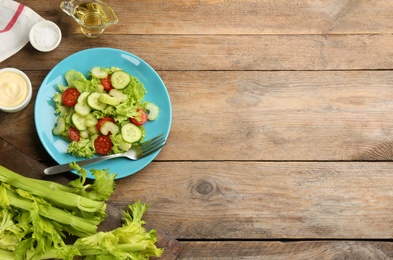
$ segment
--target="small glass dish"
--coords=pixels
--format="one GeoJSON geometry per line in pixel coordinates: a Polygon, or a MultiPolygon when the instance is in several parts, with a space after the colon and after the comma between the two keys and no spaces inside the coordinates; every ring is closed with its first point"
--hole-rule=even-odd
{"type": "Polygon", "coordinates": [[[113,9],[109,4],[104,1],[100,0],[65,0],[60,3],[60,7],[63,11],[74,19],[79,25],[82,32],[86,37],[91,38],[96,38],[100,36],[105,31],[107,27],[118,23],[118,18],[113,9]]]}
{"type": "Polygon", "coordinates": [[[0,70],[0,110],[5,112],[12,113],[20,111],[24,109],[29,103],[32,97],[32,86],[31,82],[29,78],[25,73],[18,69],[14,68],[5,68],[0,70]]]}
{"type": "Polygon", "coordinates": [[[49,52],[57,48],[61,41],[62,37],[61,31],[59,27],[53,22],[48,20],[43,20],[33,25],[30,31],[29,35],[29,39],[32,46],[39,51],[44,52],[49,52]]]}

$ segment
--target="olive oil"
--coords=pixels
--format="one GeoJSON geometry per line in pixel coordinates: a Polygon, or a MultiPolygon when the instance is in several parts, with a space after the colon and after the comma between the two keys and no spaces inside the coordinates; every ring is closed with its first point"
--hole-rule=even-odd
{"type": "Polygon", "coordinates": [[[89,3],[83,3],[78,5],[75,10],[75,18],[79,20],[83,25],[88,26],[99,26],[108,22],[108,18],[103,8],[100,4],[92,2],[87,2],[89,3]]]}
{"type": "Polygon", "coordinates": [[[61,2],[60,8],[74,19],[80,26],[82,33],[91,38],[95,38],[102,34],[107,27],[118,22],[117,17],[112,8],[102,0],[69,0],[61,2]]]}

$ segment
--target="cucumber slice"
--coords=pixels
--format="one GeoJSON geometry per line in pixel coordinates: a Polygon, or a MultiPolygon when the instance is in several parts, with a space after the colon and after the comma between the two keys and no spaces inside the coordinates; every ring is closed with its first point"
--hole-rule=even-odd
{"type": "Polygon", "coordinates": [[[86,139],[89,137],[89,132],[87,129],[85,130],[80,131],[80,137],[86,139]]]}
{"type": "Polygon", "coordinates": [[[55,135],[59,135],[65,131],[66,130],[65,123],[65,119],[62,117],[58,117],[57,119],[57,123],[55,127],[52,129],[52,133],[55,135]]]}
{"type": "Polygon", "coordinates": [[[98,120],[93,114],[89,113],[86,117],[86,121],[85,123],[88,128],[91,127],[96,126],[98,122],[98,120]]]}
{"type": "Polygon", "coordinates": [[[90,70],[93,77],[98,78],[100,79],[105,78],[109,75],[108,74],[105,70],[103,70],[99,67],[94,67],[90,70]]]}
{"type": "Polygon", "coordinates": [[[86,104],[87,98],[90,94],[89,92],[82,92],[78,98],[77,103],[75,106],[75,112],[83,116],[85,116],[89,114],[91,110],[90,106],[89,106],[86,104]]]}
{"type": "Polygon", "coordinates": [[[87,127],[85,123],[86,122],[86,118],[75,112],[75,113],[72,114],[72,119],[71,117],[72,122],[77,129],[81,131],[87,129],[87,127]]]}
{"type": "Polygon", "coordinates": [[[119,132],[119,128],[115,123],[108,121],[107,120],[100,128],[100,132],[104,135],[112,134],[115,135],[119,132]]]}
{"type": "Polygon", "coordinates": [[[142,135],[142,133],[140,129],[135,125],[131,123],[126,123],[128,124],[123,125],[121,129],[121,133],[124,140],[125,141],[129,143],[133,143],[139,141],[142,135]]]}
{"type": "Polygon", "coordinates": [[[79,96],[77,104],[74,106],[75,112],[83,116],[85,116],[89,114],[91,110],[91,107],[87,105],[86,101],[88,96],[91,94],[88,92],[84,92],[79,96]]]}
{"type": "Polygon", "coordinates": [[[90,94],[90,92],[85,91],[83,92],[82,92],[79,96],[77,100],[77,103],[84,104],[86,104],[87,100],[87,98],[90,94]]]}
{"type": "Polygon", "coordinates": [[[107,107],[107,104],[103,103],[100,101],[99,100],[101,94],[97,92],[94,92],[89,95],[87,99],[87,104],[94,109],[102,111],[103,110],[107,107]]]}
{"type": "Polygon", "coordinates": [[[100,84],[96,85],[96,90],[95,88],[96,92],[103,93],[104,93],[105,89],[104,91],[104,86],[100,84]]]}
{"type": "Polygon", "coordinates": [[[75,112],[81,115],[82,116],[86,116],[90,113],[91,109],[91,107],[85,103],[86,104],[83,104],[77,103],[74,108],[75,108],[75,112]]]}
{"type": "Polygon", "coordinates": [[[123,141],[119,143],[118,148],[123,151],[127,151],[131,148],[132,144],[124,141],[123,141]]]}
{"type": "Polygon", "coordinates": [[[148,112],[148,120],[156,120],[158,116],[159,112],[159,110],[158,106],[157,106],[153,103],[147,103],[145,106],[145,108],[148,112]]]}
{"type": "Polygon", "coordinates": [[[117,98],[115,97],[110,96],[109,94],[103,93],[102,93],[99,98],[99,101],[106,104],[110,105],[115,106],[119,103],[117,98]]]}
{"type": "Polygon", "coordinates": [[[111,76],[111,80],[112,86],[116,89],[123,89],[130,83],[131,79],[130,75],[127,73],[123,71],[115,71],[111,76]]]}
{"type": "Polygon", "coordinates": [[[121,103],[128,100],[128,95],[123,93],[121,90],[116,89],[112,89],[109,91],[109,95],[113,97],[117,98],[119,104],[120,103],[121,103]]]}

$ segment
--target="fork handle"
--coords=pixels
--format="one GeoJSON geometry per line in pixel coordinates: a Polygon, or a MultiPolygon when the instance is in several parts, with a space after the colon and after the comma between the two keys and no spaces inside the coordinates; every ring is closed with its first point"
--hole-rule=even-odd
{"type": "MultiPolygon", "coordinates": [[[[84,160],[78,161],[77,162],[79,166],[84,166],[92,164],[98,162],[114,158],[119,157],[122,155],[120,154],[112,154],[110,155],[102,156],[84,160]]],[[[69,165],[69,163],[65,163],[67,164],[56,165],[56,166],[49,167],[44,170],[44,174],[48,175],[52,175],[68,171],[72,170],[72,169],[69,165]]]]}

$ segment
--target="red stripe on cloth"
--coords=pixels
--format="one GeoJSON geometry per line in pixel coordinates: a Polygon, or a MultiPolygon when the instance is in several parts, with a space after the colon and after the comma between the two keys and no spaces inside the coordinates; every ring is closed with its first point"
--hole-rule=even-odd
{"type": "Polygon", "coordinates": [[[14,15],[10,21],[4,29],[0,30],[0,33],[3,33],[8,31],[12,29],[12,28],[15,24],[18,18],[22,12],[24,8],[24,5],[20,4],[19,5],[14,15]]]}

